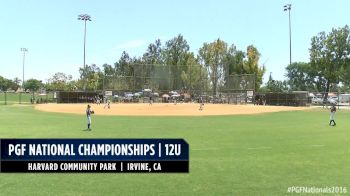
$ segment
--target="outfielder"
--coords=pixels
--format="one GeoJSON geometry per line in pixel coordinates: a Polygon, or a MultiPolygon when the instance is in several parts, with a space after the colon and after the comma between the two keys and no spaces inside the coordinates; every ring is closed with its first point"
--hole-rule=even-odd
{"type": "Polygon", "coordinates": [[[336,108],[334,104],[331,108],[330,119],[329,125],[331,126],[336,126],[335,118],[336,108]],[[332,124],[333,121],[333,125],[332,124]]]}
{"type": "Polygon", "coordinates": [[[94,111],[92,110],[90,105],[87,105],[86,113],[87,117],[87,121],[88,129],[87,130],[91,131],[91,114],[94,114],[94,111]]]}

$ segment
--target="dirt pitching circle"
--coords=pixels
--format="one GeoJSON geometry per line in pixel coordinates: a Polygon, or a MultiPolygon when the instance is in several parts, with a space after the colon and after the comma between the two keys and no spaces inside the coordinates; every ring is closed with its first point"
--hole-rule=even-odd
{"type": "MultiPolygon", "coordinates": [[[[104,108],[104,104],[99,105],[95,104],[90,104],[95,112],[94,116],[95,115],[122,116],[197,116],[220,115],[227,115],[250,114],[257,114],[273,112],[288,111],[295,111],[309,109],[306,107],[298,107],[276,106],[245,105],[216,104],[205,104],[202,111],[199,110],[199,104],[191,103],[180,103],[176,104],[170,103],[155,103],[151,105],[147,103],[129,104],[124,104],[111,104],[111,109],[104,108]]],[[[41,104],[35,106],[35,109],[40,111],[61,113],[80,114],[85,115],[87,104],[41,104]]]]}

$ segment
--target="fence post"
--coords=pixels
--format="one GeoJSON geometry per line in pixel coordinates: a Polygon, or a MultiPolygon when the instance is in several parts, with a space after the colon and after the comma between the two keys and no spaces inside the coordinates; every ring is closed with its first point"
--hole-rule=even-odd
{"type": "Polygon", "coordinates": [[[338,95],[337,93],[338,100],[337,101],[338,109],[340,109],[340,105],[339,100],[340,93],[338,89],[338,95]]]}

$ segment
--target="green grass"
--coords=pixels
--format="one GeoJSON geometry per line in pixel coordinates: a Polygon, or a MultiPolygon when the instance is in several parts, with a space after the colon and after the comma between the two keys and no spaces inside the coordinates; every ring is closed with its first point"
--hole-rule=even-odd
{"type": "MultiPolygon", "coordinates": [[[[9,93],[9,92],[5,94],[6,93],[1,92],[0,95],[0,106],[3,105],[5,105],[5,102],[7,105],[18,104],[30,104],[31,102],[32,93],[9,93]],[[6,99],[6,103],[5,101],[6,99]]],[[[41,99],[39,98],[51,100],[53,99],[53,94],[51,91],[47,96],[43,95],[38,95],[40,94],[35,93],[35,99],[41,99]]]]}
{"type": "Polygon", "coordinates": [[[31,93],[0,93],[0,105],[4,105],[6,99],[6,104],[17,104],[19,103],[28,104],[30,103],[30,99],[32,95],[31,93]]]}
{"type": "Polygon", "coordinates": [[[350,111],[338,111],[336,117],[337,127],[328,127],[329,112],[325,110],[318,110],[291,112],[283,112],[249,116],[245,115],[229,116],[187,117],[119,117],[93,116],[93,131],[89,132],[84,131],[86,119],[84,115],[74,115],[51,113],[47,113],[36,111],[32,107],[0,106],[0,138],[185,138],[190,145],[190,174],[4,174],[0,174],[0,195],[177,195],[286,195],[288,186],[310,186],[321,187],[340,186],[350,188],[350,111]]]}

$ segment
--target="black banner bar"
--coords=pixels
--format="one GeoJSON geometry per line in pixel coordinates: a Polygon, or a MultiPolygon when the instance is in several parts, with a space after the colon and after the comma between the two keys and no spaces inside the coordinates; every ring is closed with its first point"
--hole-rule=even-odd
{"type": "Polygon", "coordinates": [[[1,147],[0,156],[1,161],[83,161],[87,160],[100,161],[124,161],[135,160],[146,161],[150,160],[175,161],[183,161],[189,159],[189,145],[185,140],[181,139],[1,139],[0,142],[1,147]]]}
{"type": "Polygon", "coordinates": [[[189,173],[189,161],[1,161],[1,172],[4,173],[189,173]]]}

